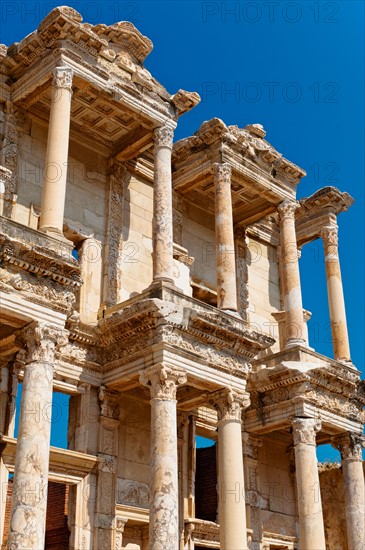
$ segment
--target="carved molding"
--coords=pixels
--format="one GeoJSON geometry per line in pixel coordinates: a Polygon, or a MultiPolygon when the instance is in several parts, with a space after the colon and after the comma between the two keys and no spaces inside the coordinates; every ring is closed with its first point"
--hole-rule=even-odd
{"type": "Polygon", "coordinates": [[[52,84],[54,87],[66,89],[72,91],[73,70],[71,68],[62,66],[63,67],[56,67],[53,71],[53,77],[52,84]]]}
{"type": "Polygon", "coordinates": [[[151,397],[153,399],[175,400],[176,396],[177,388],[187,382],[187,377],[185,371],[178,369],[169,367],[163,364],[158,364],[140,372],[140,381],[142,384],[150,387],[151,397]]]}
{"type": "Polygon", "coordinates": [[[298,444],[303,443],[309,445],[316,445],[316,433],[320,431],[322,424],[319,419],[309,418],[303,418],[297,417],[292,419],[293,437],[294,442],[294,446],[298,444]]]}
{"type": "Polygon", "coordinates": [[[162,126],[155,129],[153,134],[155,147],[167,147],[171,149],[173,149],[172,148],[174,133],[173,129],[167,126],[162,126]]]}
{"type": "Polygon", "coordinates": [[[340,451],[342,460],[346,460],[348,459],[362,461],[362,449],[365,448],[365,437],[361,435],[348,432],[343,434],[333,437],[331,441],[332,446],[336,448],[340,451]]]}
{"type": "Polygon", "coordinates": [[[19,335],[26,348],[25,363],[29,363],[41,361],[48,362],[53,362],[56,349],[67,344],[68,340],[68,332],[65,330],[58,327],[54,327],[40,322],[34,321],[24,329],[23,329],[19,335]]]}
{"type": "Polygon", "coordinates": [[[132,506],[149,509],[150,490],[148,484],[133,480],[127,479],[118,478],[117,483],[117,503],[132,506]]]}
{"type": "Polygon", "coordinates": [[[214,393],[209,396],[209,403],[217,410],[219,422],[233,421],[241,423],[242,411],[250,406],[250,398],[248,393],[239,393],[226,388],[214,393]]]}

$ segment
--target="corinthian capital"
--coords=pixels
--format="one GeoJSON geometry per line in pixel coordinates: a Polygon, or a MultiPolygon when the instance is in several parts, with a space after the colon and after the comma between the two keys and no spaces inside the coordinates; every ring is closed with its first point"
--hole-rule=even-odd
{"type": "Polygon", "coordinates": [[[284,200],[277,208],[277,210],[281,219],[286,218],[294,218],[296,210],[299,208],[299,204],[295,201],[288,200],[284,200]]]}
{"type": "Polygon", "coordinates": [[[178,387],[186,383],[187,379],[186,373],[182,370],[169,367],[163,364],[158,364],[140,372],[140,382],[144,385],[149,386],[151,393],[151,399],[175,400],[178,387]]]}
{"type": "Polygon", "coordinates": [[[362,461],[362,449],[365,448],[365,437],[358,434],[354,434],[347,432],[334,437],[333,437],[331,441],[332,446],[336,448],[340,451],[342,460],[349,459],[362,461]]]}
{"type": "Polygon", "coordinates": [[[68,341],[68,333],[66,330],[51,326],[44,323],[34,321],[21,332],[20,337],[24,344],[27,352],[26,359],[26,363],[37,362],[35,361],[53,362],[55,351],[60,347],[66,345],[68,341]]]}
{"type": "Polygon", "coordinates": [[[105,386],[100,386],[98,395],[100,406],[101,412],[101,416],[114,419],[119,420],[120,411],[119,408],[120,394],[116,391],[107,389],[105,386]]]}
{"type": "Polygon", "coordinates": [[[333,245],[338,246],[338,226],[336,225],[330,225],[322,228],[321,233],[320,233],[325,246],[333,245]]]}
{"type": "Polygon", "coordinates": [[[72,89],[73,70],[70,68],[62,66],[63,67],[56,67],[53,71],[53,79],[52,83],[54,87],[59,88],[63,88],[71,91],[72,89]]]}
{"type": "Polygon", "coordinates": [[[238,393],[227,388],[219,391],[211,395],[209,401],[217,411],[218,415],[218,422],[232,421],[241,422],[242,411],[250,405],[250,399],[248,394],[244,393],[238,393]]]}
{"type": "Polygon", "coordinates": [[[293,418],[292,422],[293,434],[294,446],[300,443],[304,443],[308,445],[316,445],[316,434],[321,428],[322,424],[319,419],[309,418],[304,418],[296,417],[298,418],[293,418]]]}
{"type": "Polygon", "coordinates": [[[219,163],[217,162],[212,164],[212,168],[211,169],[215,180],[222,180],[228,183],[230,183],[231,179],[231,171],[232,173],[231,166],[227,163],[219,163]]]}
{"type": "Polygon", "coordinates": [[[171,150],[172,148],[174,133],[173,129],[167,126],[163,126],[156,128],[154,131],[154,141],[155,147],[169,147],[171,150]]]}

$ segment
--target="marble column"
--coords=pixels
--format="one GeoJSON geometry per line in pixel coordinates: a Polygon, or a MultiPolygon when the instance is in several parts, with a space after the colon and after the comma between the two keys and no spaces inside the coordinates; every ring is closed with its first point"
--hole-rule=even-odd
{"type": "Polygon", "coordinates": [[[176,392],[178,387],[186,382],[187,378],[184,371],[166,366],[162,364],[157,364],[141,372],[140,377],[141,383],[150,387],[151,397],[151,459],[150,464],[151,474],[150,489],[149,546],[150,550],[177,550],[179,546],[178,475],[176,392]]]}
{"type": "Polygon", "coordinates": [[[231,189],[231,166],[227,163],[214,163],[212,169],[214,178],[215,196],[215,229],[216,251],[217,294],[217,305],[218,309],[233,311],[237,311],[237,297],[236,274],[235,251],[231,189]]]}
{"type": "Polygon", "coordinates": [[[172,191],[171,157],[173,138],[173,129],[167,126],[154,129],[154,183],[153,206],[153,281],[168,281],[173,283],[173,232],[172,191]]]}
{"type": "Polygon", "coordinates": [[[356,549],[365,548],[365,492],[364,475],[362,457],[362,449],[365,445],[365,441],[364,437],[356,434],[346,433],[332,438],[332,445],[338,449],[341,453],[343,478],[345,495],[345,511],[347,531],[347,544],[349,549],[356,549]]]}
{"type": "Polygon", "coordinates": [[[282,287],[284,295],[285,324],[286,328],[285,348],[289,348],[298,345],[306,345],[301,288],[296,235],[295,224],[295,212],[298,207],[297,202],[287,200],[279,205],[278,209],[280,224],[280,240],[281,262],[283,281],[282,287]]]}
{"type": "Polygon", "coordinates": [[[12,504],[10,523],[8,547],[12,549],[40,549],[44,547],[47,500],[49,458],[54,357],[56,345],[67,343],[66,333],[59,329],[40,323],[34,322],[21,333],[28,351],[25,364],[15,463],[12,504]]]}
{"type": "Polygon", "coordinates": [[[338,250],[338,225],[330,225],[325,227],[321,231],[321,235],[324,247],[326,274],[331,328],[334,353],[334,358],[340,360],[351,361],[344,297],[338,250]]]}
{"type": "Polygon", "coordinates": [[[39,230],[55,237],[64,239],[63,232],[63,224],[65,203],[70,123],[73,70],[67,67],[56,67],[53,72],[52,93],[46,156],[44,170],[43,191],[39,226],[39,230]]]}
{"type": "Polygon", "coordinates": [[[247,550],[247,529],[245,495],[242,438],[242,412],[249,404],[249,394],[241,394],[225,389],[211,395],[211,401],[218,413],[218,490],[219,502],[220,546],[222,550],[247,550]]]}
{"type": "Polygon", "coordinates": [[[295,466],[297,490],[300,538],[299,536],[300,547],[304,550],[326,550],[323,516],[316,451],[316,434],[321,428],[321,423],[318,419],[297,417],[292,420],[295,459],[295,466]]]}

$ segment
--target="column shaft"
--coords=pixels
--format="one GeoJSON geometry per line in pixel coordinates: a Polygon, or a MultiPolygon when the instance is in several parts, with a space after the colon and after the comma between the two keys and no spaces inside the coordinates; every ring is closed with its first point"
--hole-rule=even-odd
{"type": "Polygon", "coordinates": [[[365,489],[364,474],[362,460],[362,449],[364,445],[364,438],[354,434],[347,433],[333,438],[332,444],[341,451],[343,477],[345,497],[345,510],[347,533],[347,544],[349,549],[365,548],[365,489]]]}
{"type": "Polygon", "coordinates": [[[305,334],[300,277],[295,226],[295,212],[297,208],[297,203],[290,201],[285,201],[279,205],[278,209],[280,220],[280,237],[281,257],[283,281],[284,303],[286,331],[286,349],[299,344],[306,345],[305,338],[305,334]]]}
{"type": "Polygon", "coordinates": [[[219,505],[220,541],[222,550],[247,550],[247,529],[245,496],[241,416],[244,404],[247,406],[249,402],[245,394],[241,395],[225,390],[213,396],[213,402],[218,412],[218,483],[219,505]]]}
{"type": "Polygon", "coordinates": [[[166,127],[160,127],[155,130],[154,135],[155,146],[154,151],[154,194],[153,207],[154,211],[153,222],[153,280],[165,280],[173,282],[173,235],[172,212],[172,186],[171,163],[171,157],[173,134],[173,129],[166,127]]]}
{"type": "Polygon", "coordinates": [[[327,286],[331,326],[334,355],[334,359],[351,361],[350,356],[350,351],[343,289],[338,250],[338,229],[337,225],[333,225],[322,228],[321,235],[324,247],[327,286]]]}
{"type": "Polygon", "coordinates": [[[186,382],[186,375],[181,371],[161,365],[157,365],[141,372],[140,380],[144,384],[150,386],[151,394],[151,460],[150,464],[151,472],[150,493],[149,550],[177,550],[179,546],[178,481],[177,425],[176,416],[176,394],[177,386],[186,382]]]}
{"type": "Polygon", "coordinates": [[[71,104],[72,88],[72,70],[66,67],[58,67],[53,71],[52,94],[46,155],[44,171],[43,191],[39,230],[57,237],[63,237],[63,223],[65,203],[67,172],[71,104]]]}
{"type": "Polygon", "coordinates": [[[300,535],[300,547],[304,550],[325,550],[326,546],[325,541],[324,526],[316,452],[316,433],[320,428],[320,421],[309,418],[294,418],[292,422],[293,430],[295,458],[296,478],[297,486],[300,535]]]}
{"type": "Polygon", "coordinates": [[[215,228],[216,250],[217,290],[217,305],[219,309],[237,311],[237,294],[235,253],[231,188],[231,167],[226,163],[220,164],[214,162],[213,167],[215,194],[215,228]]]}
{"type": "Polygon", "coordinates": [[[28,362],[25,367],[23,385],[14,475],[12,505],[9,535],[9,548],[16,549],[32,549],[37,550],[44,547],[47,500],[52,396],[54,352],[55,344],[59,331],[46,326],[33,325],[23,333],[29,352],[28,362]]]}

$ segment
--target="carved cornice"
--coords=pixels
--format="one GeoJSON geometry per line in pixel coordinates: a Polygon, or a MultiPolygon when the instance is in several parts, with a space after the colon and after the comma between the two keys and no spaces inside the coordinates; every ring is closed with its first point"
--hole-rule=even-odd
{"type": "Polygon", "coordinates": [[[201,99],[198,93],[194,92],[188,92],[184,90],[180,90],[170,98],[175,107],[178,117],[185,113],[189,111],[193,108],[199,103],[201,99]]]}
{"type": "Polygon", "coordinates": [[[19,333],[19,339],[23,342],[27,352],[25,358],[26,364],[34,362],[53,362],[56,349],[57,349],[67,344],[68,340],[68,332],[58,327],[54,327],[43,323],[34,321],[19,333]]]}
{"type": "Polygon", "coordinates": [[[151,396],[152,399],[168,400],[175,400],[176,396],[177,388],[187,382],[186,372],[181,369],[172,368],[163,364],[158,364],[140,372],[140,382],[150,388],[151,396]]]}
{"type": "Polygon", "coordinates": [[[209,396],[209,403],[217,410],[218,416],[218,422],[225,422],[230,421],[241,422],[242,412],[250,406],[250,398],[248,393],[239,393],[227,388],[226,389],[215,392],[209,396]]]}
{"type": "Polygon", "coordinates": [[[221,119],[215,118],[203,123],[194,135],[179,141],[174,144],[173,153],[173,163],[180,163],[190,158],[193,154],[206,149],[216,141],[220,141],[226,145],[232,150],[236,151],[246,159],[252,162],[257,166],[266,166],[271,175],[270,180],[276,179],[278,183],[282,180],[287,181],[292,185],[297,185],[300,179],[306,174],[304,170],[287,160],[266,141],[263,137],[265,133],[261,125],[249,125],[242,129],[235,126],[227,126],[221,119]]]}
{"type": "Polygon", "coordinates": [[[309,418],[304,418],[296,417],[292,419],[292,422],[294,446],[303,443],[309,445],[316,445],[316,433],[321,430],[322,424],[319,419],[309,418]]]}
{"type": "Polygon", "coordinates": [[[297,212],[296,219],[300,220],[322,214],[325,209],[330,210],[333,214],[338,215],[340,212],[348,210],[354,202],[354,200],[347,192],[341,192],[338,188],[327,186],[319,190],[309,197],[304,198],[299,200],[300,208],[297,212]]]}
{"type": "Polygon", "coordinates": [[[362,461],[362,449],[365,448],[365,438],[363,435],[355,434],[348,432],[347,433],[341,434],[332,438],[331,442],[332,446],[336,448],[340,451],[342,460],[349,460],[362,461]]]}
{"type": "Polygon", "coordinates": [[[174,133],[173,129],[167,126],[163,126],[156,128],[154,131],[154,143],[155,147],[167,147],[171,149],[172,149],[172,145],[173,141],[174,133]]]}
{"type": "Polygon", "coordinates": [[[47,277],[60,284],[66,286],[77,287],[83,283],[80,274],[80,267],[76,260],[71,255],[72,246],[70,244],[54,239],[28,227],[7,219],[1,217],[0,222],[0,257],[4,264],[10,265],[14,268],[32,273],[38,276],[47,277]]]}

